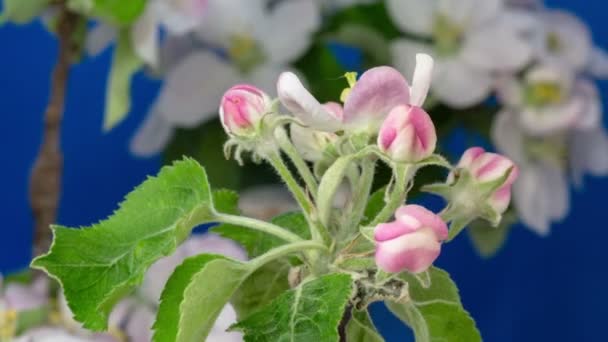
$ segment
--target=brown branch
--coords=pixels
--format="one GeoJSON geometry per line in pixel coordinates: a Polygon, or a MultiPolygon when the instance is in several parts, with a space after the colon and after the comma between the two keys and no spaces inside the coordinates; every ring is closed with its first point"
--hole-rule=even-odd
{"type": "Polygon", "coordinates": [[[64,5],[60,4],[60,11],[57,23],[57,34],[59,42],[59,48],[57,60],[52,73],[50,95],[44,118],[44,126],[42,143],[31,174],[30,183],[30,199],[34,220],[34,244],[33,255],[37,256],[47,251],[50,245],[51,237],[50,225],[56,221],[57,212],[61,188],[61,180],[63,161],[60,146],[60,132],[70,67],[78,48],[73,39],[73,34],[77,27],[79,21],[79,17],[67,9],[64,5]]]}
{"type": "Polygon", "coordinates": [[[352,304],[349,303],[347,306],[342,318],[338,327],[339,339],[340,342],[347,342],[347,327],[349,322],[352,318],[352,312],[353,308],[352,304]]]}

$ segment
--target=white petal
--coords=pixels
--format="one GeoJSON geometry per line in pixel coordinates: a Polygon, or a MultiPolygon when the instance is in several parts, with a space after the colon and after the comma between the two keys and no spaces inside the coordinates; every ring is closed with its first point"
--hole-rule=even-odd
{"type": "Polygon", "coordinates": [[[449,105],[456,108],[465,108],[479,103],[486,99],[490,94],[493,83],[491,75],[487,72],[476,69],[467,64],[455,59],[437,60],[436,63],[435,73],[432,85],[432,89],[439,99],[449,105]]]}
{"type": "Polygon", "coordinates": [[[248,37],[257,36],[256,31],[260,23],[264,22],[267,18],[266,1],[262,0],[208,0],[208,6],[205,18],[202,23],[198,28],[196,32],[203,41],[225,47],[236,36],[244,36],[248,37]]]}
{"type": "Polygon", "coordinates": [[[532,51],[531,47],[528,43],[518,36],[516,31],[512,28],[505,25],[492,25],[481,30],[473,32],[466,37],[462,50],[462,58],[471,65],[481,69],[493,71],[515,71],[520,69],[528,63],[532,55],[532,51]]]}
{"type": "Polygon", "coordinates": [[[143,61],[152,66],[157,66],[158,62],[158,54],[159,30],[157,18],[153,11],[147,9],[135,23],[132,29],[131,36],[135,52],[143,61]]]}
{"type": "Polygon", "coordinates": [[[490,21],[495,19],[502,9],[502,0],[438,0],[439,12],[448,18],[452,21],[472,30],[478,29],[480,25],[482,25],[490,21]]]}
{"type": "Polygon", "coordinates": [[[183,243],[180,247],[180,252],[183,251],[183,256],[188,257],[197,255],[203,253],[220,254],[234,259],[243,261],[247,260],[247,255],[243,248],[242,248],[233,241],[210,233],[204,234],[194,234],[183,243]]]}
{"type": "Polygon", "coordinates": [[[602,115],[603,110],[598,88],[597,88],[596,84],[588,80],[580,79],[575,83],[573,90],[573,96],[580,98],[585,105],[580,118],[577,119],[576,126],[579,129],[593,129],[601,125],[602,115]]]}
{"type": "Polygon", "coordinates": [[[297,76],[290,72],[285,72],[281,74],[277,83],[277,94],[282,104],[297,117],[306,124],[318,130],[334,132],[340,128],[341,123],[327,111],[323,107],[314,97],[302,84],[297,76]]]}
{"type": "Polygon", "coordinates": [[[496,20],[496,25],[504,25],[513,29],[514,31],[523,36],[528,36],[537,33],[542,24],[539,21],[537,12],[521,9],[513,9],[509,8],[502,11],[502,12],[496,20]]]}
{"type": "Polygon", "coordinates": [[[426,54],[433,57],[433,50],[431,46],[427,44],[420,43],[416,41],[405,39],[396,39],[391,45],[391,51],[393,63],[398,70],[403,74],[408,76],[410,75],[414,75],[416,70],[416,56],[419,54],[426,54]]]}
{"type": "Polygon", "coordinates": [[[437,0],[387,0],[386,3],[387,9],[397,27],[406,32],[427,35],[431,34],[437,4],[437,0]]]}
{"type": "Polygon", "coordinates": [[[513,186],[513,197],[515,206],[519,217],[525,225],[543,237],[549,233],[551,221],[549,213],[547,209],[547,201],[551,201],[547,193],[547,189],[543,186],[541,171],[536,167],[531,165],[527,166],[520,165],[519,169],[520,171],[519,177],[513,186]]]}
{"type": "Polygon", "coordinates": [[[604,79],[608,78],[608,54],[605,50],[596,47],[592,50],[589,67],[589,71],[593,77],[604,79]]]}
{"type": "Polygon", "coordinates": [[[112,26],[103,23],[99,23],[93,28],[88,32],[86,39],[86,50],[89,55],[94,56],[98,55],[102,52],[116,39],[117,33],[116,29],[112,26]]]}
{"type": "Polygon", "coordinates": [[[521,164],[526,162],[526,156],[524,146],[524,136],[521,128],[518,122],[517,114],[509,110],[502,110],[496,117],[491,130],[491,137],[499,152],[504,154],[514,161],[517,164],[521,164]]]}
{"type": "Polygon", "coordinates": [[[602,127],[597,129],[581,131],[575,131],[571,134],[570,149],[570,168],[573,180],[578,187],[582,186],[583,176],[586,171],[595,176],[604,176],[608,174],[608,136],[602,127]]]}
{"type": "Polygon", "coordinates": [[[206,340],[210,342],[239,342],[243,341],[243,335],[238,332],[227,332],[230,326],[237,322],[237,318],[236,313],[233,307],[228,303],[222,310],[219,315],[217,319],[206,340]]]}
{"type": "Polygon", "coordinates": [[[273,97],[276,95],[276,84],[279,77],[282,73],[290,68],[285,66],[271,63],[266,63],[261,65],[250,72],[248,79],[249,83],[254,85],[266,93],[273,97]]]}
{"type": "Polygon", "coordinates": [[[269,17],[262,23],[260,23],[262,31],[258,39],[262,44],[268,59],[275,63],[287,63],[292,61],[304,53],[311,43],[312,35],[317,31],[321,24],[321,15],[319,6],[315,1],[305,0],[280,1],[273,10],[269,17]]]}
{"type": "Polygon", "coordinates": [[[130,151],[135,155],[141,157],[148,157],[162,152],[173,136],[174,130],[173,125],[167,122],[158,110],[158,106],[154,105],[152,109],[136,132],[130,143],[130,151]]]}
{"type": "Polygon", "coordinates": [[[242,80],[239,72],[231,65],[226,63],[210,52],[197,52],[188,56],[178,65],[174,67],[166,78],[158,100],[158,107],[166,121],[180,127],[193,127],[216,116],[221,98],[225,91],[242,80]]]}
{"type": "Polygon", "coordinates": [[[129,341],[134,342],[148,342],[152,340],[152,326],[154,322],[155,318],[155,313],[151,309],[144,305],[141,305],[136,307],[129,320],[125,329],[127,334],[129,337],[129,341]]]}
{"type": "Polygon", "coordinates": [[[412,86],[410,92],[410,103],[415,106],[422,107],[423,104],[427,96],[431,83],[433,75],[434,61],[430,55],[420,53],[416,55],[416,67],[413,76],[412,86]]]}
{"type": "Polygon", "coordinates": [[[505,74],[497,77],[495,84],[496,84],[496,93],[498,98],[501,103],[508,107],[520,108],[523,104],[524,96],[523,89],[522,85],[515,75],[509,74],[505,74]]]}
{"type": "Polygon", "coordinates": [[[166,0],[162,1],[151,2],[150,5],[155,4],[157,14],[167,31],[173,34],[182,35],[194,29],[202,22],[207,6],[207,0],[166,0]]]}
{"type": "Polygon", "coordinates": [[[548,212],[552,220],[556,221],[560,221],[564,219],[568,213],[569,209],[569,186],[566,175],[560,167],[549,165],[543,165],[543,169],[542,174],[543,174],[544,186],[547,190],[549,194],[548,207],[548,212]]]}
{"type": "Polygon", "coordinates": [[[296,209],[297,205],[290,193],[284,186],[272,185],[267,185],[263,186],[258,186],[248,189],[242,193],[239,199],[239,209],[242,211],[243,215],[265,220],[269,219],[279,214],[296,209]]]}

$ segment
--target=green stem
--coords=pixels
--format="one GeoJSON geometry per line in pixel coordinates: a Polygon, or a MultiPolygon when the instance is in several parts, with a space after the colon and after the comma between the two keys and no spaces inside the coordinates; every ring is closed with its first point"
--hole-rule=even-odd
{"type": "Polygon", "coordinates": [[[405,201],[407,196],[407,184],[409,180],[408,174],[409,166],[401,164],[397,164],[393,169],[395,182],[393,191],[391,193],[389,200],[381,211],[369,225],[371,226],[375,226],[388,220],[394,213],[405,201]]]}
{"type": "Polygon", "coordinates": [[[292,242],[301,242],[303,239],[297,235],[281,227],[268,222],[246,217],[218,213],[215,218],[219,222],[231,224],[253,229],[273,235],[285,241],[292,242]]]}
{"type": "Polygon", "coordinates": [[[285,129],[281,127],[276,131],[275,136],[281,148],[290,159],[298,171],[305,183],[309,191],[310,191],[314,198],[316,198],[318,190],[318,184],[307,163],[303,160],[293,144],[287,135],[285,129]]]}
{"type": "Polygon", "coordinates": [[[299,241],[276,248],[248,262],[253,271],[267,263],[290,254],[296,252],[301,252],[304,250],[309,250],[314,249],[328,252],[328,248],[324,244],[314,241],[299,241]]]}
{"type": "Polygon", "coordinates": [[[323,241],[328,243],[332,240],[326,228],[319,223],[312,220],[311,215],[314,207],[310,200],[306,195],[304,191],[293,176],[291,172],[286,165],[278,152],[272,153],[266,157],[273,167],[275,168],[302,209],[311,231],[311,235],[315,241],[323,241]]]}
{"type": "Polygon", "coordinates": [[[363,217],[372,186],[374,177],[376,164],[375,160],[365,158],[361,164],[362,171],[357,188],[351,200],[352,206],[347,217],[347,223],[344,229],[346,236],[350,236],[356,230],[363,217]]]}

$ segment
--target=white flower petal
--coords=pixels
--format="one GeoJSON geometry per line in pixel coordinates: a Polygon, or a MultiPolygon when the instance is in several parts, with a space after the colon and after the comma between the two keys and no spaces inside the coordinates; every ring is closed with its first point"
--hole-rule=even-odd
{"type": "Polygon", "coordinates": [[[547,208],[547,201],[552,201],[547,192],[548,189],[544,188],[542,171],[533,165],[526,165],[528,166],[519,165],[520,174],[513,186],[513,194],[514,204],[519,217],[525,225],[540,235],[545,236],[549,233],[551,221],[550,220],[550,215],[547,208]]]}
{"type": "Polygon", "coordinates": [[[140,305],[135,308],[128,321],[127,325],[125,329],[126,333],[129,337],[129,342],[147,342],[152,341],[152,327],[154,323],[156,314],[148,307],[144,305],[140,305]]]}
{"type": "Polygon", "coordinates": [[[341,122],[325,109],[303,85],[299,79],[294,73],[289,72],[285,72],[281,74],[277,83],[277,94],[282,104],[297,117],[309,126],[319,130],[332,132],[338,130],[341,126],[341,122]]]}
{"type": "Polygon", "coordinates": [[[465,108],[479,103],[486,99],[490,94],[493,84],[492,76],[487,72],[476,69],[461,61],[456,59],[436,61],[435,73],[432,85],[432,89],[435,95],[443,102],[455,108],[465,108]]]}
{"type": "Polygon", "coordinates": [[[264,186],[258,186],[248,189],[242,193],[239,199],[239,207],[243,214],[243,215],[253,217],[260,219],[267,220],[279,214],[293,210],[297,208],[297,204],[290,193],[284,186],[274,185],[268,185],[264,186]]]}
{"type": "Polygon", "coordinates": [[[173,125],[167,122],[158,110],[158,106],[154,105],[152,109],[136,132],[130,143],[130,151],[135,155],[141,157],[148,157],[162,152],[173,136],[174,130],[173,125]]]}
{"type": "Polygon", "coordinates": [[[478,31],[473,32],[466,37],[462,50],[462,58],[471,65],[481,69],[492,71],[515,71],[522,68],[530,61],[532,54],[532,49],[528,43],[518,36],[517,32],[511,27],[504,25],[491,25],[491,26],[478,31]]]}
{"type": "Polygon", "coordinates": [[[544,186],[549,193],[548,204],[548,212],[552,220],[556,221],[560,221],[564,219],[568,213],[570,205],[569,194],[569,186],[567,178],[565,174],[561,168],[551,165],[543,165],[543,169],[542,174],[543,174],[544,186]]]}
{"type": "Polygon", "coordinates": [[[281,65],[270,63],[266,63],[261,65],[250,72],[248,76],[248,80],[250,84],[254,85],[265,92],[267,94],[274,97],[276,94],[276,84],[279,77],[281,73],[289,69],[289,67],[281,65]]]}
{"type": "Polygon", "coordinates": [[[397,27],[406,32],[426,35],[430,35],[432,31],[437,2],[436,0],[387,0],[386,3],[387,9],[397,27]]]}
{"type": "Polygon", "coordinates": [[[86,50],[88,54],[92,56],[96,56],[102,52],[111,45],[112,42],[116,39],[117,33],[116,29],[112,26],[103,23],[99,23],[88,32],[86,39],[86,50]]]}
{"type": "Polygon", "coordinates": [[[526,156],[524,146],[524,136],[521,128],[518,122],[517,114],[509,110],[502,110],[496,117],[491,130],[491,135],[493,143],[496,145],[498,151],[504,154],[514,161],[517,164],[522,164],[526,162],[526,156]]]}
{"type": "Polygon", "coordinates": [[[202,22],[207,6],[207,0],[165,0],[163,1],[150,2],[150,5],[154,4],[156,8],[155,9],[160,20],[167,31],[173,34],[180,35],[184,34],[194,29],[202,22]]]}
{"type": "Polygon", "coordinates": [[[596,47],[592,51],[589,64],[589,71],[592,76],[597,78],[604,79],[608,78],[608,54],[605,50],[596,47]]]}
{"type": "Polygon", "coordinates": [[[131,36],[134,49],[136,53],[143,61],[152,66],[157,66],[158,62],[158,53],[159,33],[158,20],[153,10],[146,9],[140,17],[135,23],[132,29],[131,36]]]}
{"type": "Polygon", "coordinates": [[[575,184],[579,187],[582,186],[583,176],[586,171],[595,176],[604,176],[608,174],[608,136],[603,128],[599,127],[593,130],[577,131],[573,131],[570,138],[570,166],[571,174],[575,184]]]}
{"type": "Polygon", "coordinates": [[[266,0],[208,0],[208,7],[205,15],[205,19],[196,31],[197,35],[206,42],[224,47],[236,36],[256,37],[259,24],[267,20],[266,0]]]}
{"type": "Polygon", "coordinates": [[[198,52],[190,55],[172,69],[166,79],[158,99],[158,107],[166,121],[180,127],[193,127],[216,116],[222,96],[227,89],[241,81],[241,77],[238,71],[231,65],[221,60],[215,55],[210,52],[198,52]]]}
{"type": "Polygon", "coordinates": [[[292,0],[279,2],[264,22],[260,23],[262,31],[258,39],[263,44],[267,59],[273,62],[281,64],[291,62],[305,52],[310,45],[312,36],[318,29],[321,24],[321,15],[319,6],[315,1],[305,0],[292,0]]]}
{"type": "Polygon", "coordinates": [[[235,311],[231,304],[227,304],[222,310],[219,315],[217,319],[206,340],[210,342],[239,342],[243,341],[243,335],[238,332],[227,332],[230,326],[237,322],[237,316],[235,311]]]}
{"type": "Polygon", "coordinates": [[[487,22],[495,19],[502,9],[502,0],[438,0],[438,9],[440,13],[448,18],[452,21],[472,30],[476,29],[487,22]]]}
{"type": "Polygon", "coordinates": [[[579,129],[593,129],[601,125],[602,115],[603,110],[598,88],[597,88],[596,84],[588,80],[580,79],[576,83],[573,88],[573,96],[581,99],[581,100],[585,105],[580,117],[576,121],[576,127],[579,129]]]}
{"type": "Polygon", "coordinates": [[[410,93],[410,103],[415,106],[422,107],[423,104],[427,96],[433,76],[434,61],[432,57],[427,54],[420,53],[416,55],[416,67],[413,75],[410,93]]]}
{"type": "MultiPolygon", "coordinates": [[[[430,45],[406,39],[396,39],[391,45],[391,52],[394,66],[404,75],[414,75],[416,68],[416,54],[426,54],[433,57],[433,50],[430,45]]],[[[437,62],[436,58],[434,62],[437,62]]]]}

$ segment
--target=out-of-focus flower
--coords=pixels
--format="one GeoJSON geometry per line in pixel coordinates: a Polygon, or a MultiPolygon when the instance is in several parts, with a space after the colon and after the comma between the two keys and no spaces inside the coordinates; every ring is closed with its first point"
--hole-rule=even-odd
{"type": "Polygon", "coordinates": [[[515,76],[505,76],[498,83],[498,92],[500,100],[517,116],[523,129],[529,134],[539,136],[561,132],[571,129],[588,129],[598,126],[601,119],[601,104],[596,86],[590,81],[575,77],[566,70],[553,65],[546,64],[533,67],[520,79],[515,76]]]}
{"type": "Polygon", "coordinates": [[[458,164],[458,167],[468,170],[471,175],[480,185],[501,181],[503,182],[488,198],[489,203],[496,213],[501,214],[507,209],[511,198],[511,188],[519,174],[517,166],[509,159],[501,155],[487,152],[482,147],[473,147],[464,152],[458,164]]]}
{"type": "MultiPolygon", "coordinates": [[[[5,308],[9,310],[13,310],[17,312],[26,311],[40,308],[48,304],[49,284],[49,280],[45,277],[40,276],[33,280],[32,284],[24,284],[13,282],[6,284],[0,300],[4,303],[5,308]]],[[[2,293],[1,282],[0,283],[0,294],[2,293]]]]}
{"type": "Polygon", "coordinates": [[[530,136],[522,126],[517,114],[508,110],[504,110],[497,117],[492,130],[492,138],[498,149],[513,159],[519,168],[520,175],[513,187],[513,198],[514,204],[520,218],[526,225],[539,234],[544,235],[549,234],[551,223],[562,220],[567,214],[569,210],[569,192],[568,169],[576,184],[580,185],[582,181],[582,175],[586,172],[599,176],[608,174],[608,137],[601,126],[583,130],[574,128],[555,134],[543,136],[530,136]]]}
{"type": "Polygon", "coordinates": [[[268,220],[282,213],[298,210],[297,204],[290,193],[284,186],[276,185],[264,185],[251,188],[244,191],[240,194],[239,201],[239,208],[244,216],[252,217],[264,220],[268,220]]]}
{"type": "MultiPolygon", "coordinates": [[[[280,72],[289,68],[288,64],[298,57],[309,47],[313,34],[320,25],[320,10],[316,1],[304,0],[282,1],[269,8],[264,0],[208,0],[208,7],[204,21],[197,29],[197,34],[186,41],[190,48],[180,47],[181,58],[171,57],[175,64],[165,66],[166,72],[165,82],[158,98],[150,112],[149,117],[139,130],[131,144],[131,151],[138,155],[149,155],[159,152],[171,138],[174,127],[194,127],[217,116],[217,106],[225,90],[235,84],[244,83],[253,84],[270,94],[274,93],[274,85],[280,72]]],[[[170,39],[167,45],[167,49],[172,49],[170,39]]]]}
{"type": "Polygon", "coordinates": [[[514,14],[505,7],[502,0],[430,0],[426,1],[410,0],[387,0],[388,11],[398,27],[406,32],[430,39],[430,44],[408,39],[400,39],[394,42],[392,47],[394,62],[402,72],[409,74],[414,68],[414,55],[422,51],[434,57],[436,62],[432,85],[432,93],[448,105],[455,107],[467,107],[483,101],[493,90],[494,73],[501,72],[514,73],[527,64],[532,55],[532,47],[520,34],[521,30],[520,24],[522,13],[514,14]]]}
{"type": "Polygon", "coordinates": [[[343,114],[340,118],[335,111],[328,110],[315,99],[304,87],[294,74],[286,72],[281,75],[277,83],[277,91],[281,103],[305,124],[316,130],[333,132],[340,129],[363,130],[370,132],[376,132],[390,111],[397,106],[402,105],[421,106],[425,99],[428,91],[433,67],[433,60],[429,55],[419,54],[417,58],[417,66],[413,74],[413,84],[411,88],[405,78],[395,69],[387,66],[375,67],[365,72],[356,83],[352,81],[351,87],[345,94],[343,114]]]}
{"type": "Polygon", "coordinates": [[[221,123],[228,134],[232,136],[250,136],[256,132],[259,124],[264,114],[268,113],[271,106],[271,99],[261,90],[253,86],[243,84],[232,87],[226,92],[222,98],[219,111],[221,123]]]}
{"type": "Polygon", "coordinates": [[[432,155],[436,146],[437,138],[434,125],[430,117],[422,108],[413,106],[398,106],[391,111],[380,129],[378,139],[378,145],[383,152],[390,156],[392,160],[399,162],[413,163],[418,162],[432,155]]]}
{"type": "MultiPolygon", "coordinates": [[[[149,0],[143,12],[133,26],[131,36],[133,46],[138,56],[149,65],[154,67],[158,65],[159,44],[162,26],[170,35],[182,35],[195,29],[205,18],[208,0],[149,0]]],[[[105,49],[116,37],[116,29],[108,24],[100,23],[90,32],[87,42],[87,49],[90,54],[95,55],[105,49]]]]}
{"type": "Polygon", "coordinates": [[[440,217],[423,207],[416,205],[405,205],[396,211],[394,222],[380,224],[375,228],[374,235],[377,244],[375,257],[377,265],[384,271],[392,273],[407,271],[414,273],[419,273],[428,269],[439,255],[441,248],[441,241],[447,239],[448,235],[447,225],[440,217]]]}

